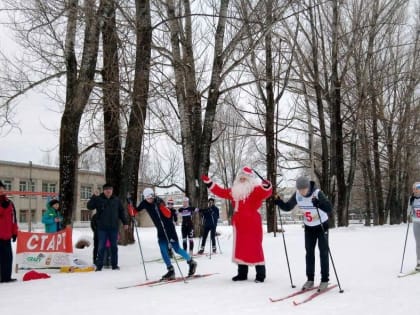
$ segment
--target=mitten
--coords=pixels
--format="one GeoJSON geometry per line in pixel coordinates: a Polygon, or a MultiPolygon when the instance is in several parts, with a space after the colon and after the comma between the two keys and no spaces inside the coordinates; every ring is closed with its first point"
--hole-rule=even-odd
{"type": "Polygon", "coordinates": [[[15,242],[16,242],[17,235],[12,235],[12,241],[15,242]]]}
{"type": "Polygon", "coordinates": [[[212,185],[212,181],[207,175],[203,174],[202,176],[201,174],[201,178],[204,183],[209,187],[212,185]]]}
{"type": "Polygon", "coordinates": [[[272,185],[271,184],[268,180],[263,179],[265,180],[262,180],[262,186],[267,189],[268,188],[272,185]]]}
{"type": "Polygon", "coordinates": [[[314,207],[318,208],[320,207],[320,203],[319,199],[318,199],[315,197],[312,198],[312,203],[314,207]]]}

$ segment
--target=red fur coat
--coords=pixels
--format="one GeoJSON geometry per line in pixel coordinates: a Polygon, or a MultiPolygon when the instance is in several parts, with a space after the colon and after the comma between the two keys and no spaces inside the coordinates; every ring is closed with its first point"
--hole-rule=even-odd
{"type": "Polygon", "coordinates": [[[232,260],[236,263],[250,265],[264,265],[264,255],[262,246],[263,234],[261,215],[260,216],[259,210],[264,200],[271,196],[272,192],[272,186],[265,188],[261,185],[256,186],[247,198],[238,202],[233,199],[230,188],[223,188],[214,183],[209,188],[212,193],[221,198],[231,200],[234,208],[235,209],[232,218],[234,242],[233,247],[233,255],[232,260]]]}

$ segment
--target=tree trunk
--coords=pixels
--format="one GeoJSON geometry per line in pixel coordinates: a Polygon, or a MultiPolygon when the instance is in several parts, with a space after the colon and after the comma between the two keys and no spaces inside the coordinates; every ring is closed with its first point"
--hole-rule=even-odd
{"type": "Polygon", "coordinates": [[[104,124],[105,164],[106,168],[105,172],[106,182],[114,184],[114,194],[119,195],[119,184],[121,173],[121,166],[122,162],[121,153],[120,128],[120,110],[119,83],[119,69],[118,46],[118,37],[116,29],[115,4],[115,0],[102,0],[104,8],[104,13],[102,29],[103,49],[103,69],[102,73],[103,79],[103,102],[104,124]]]}
{"type": "Polygon", "coordinates": [[[77,29],[77,22],[78,0],[73,0],[68,2],[68,20],[65,47],[65,57],[67,81],[65,109],[61,121],[59,150],[60,154],[60,205],[63,212],[64,220],[63,224],[67,225],[72,223],[73,215],[75,211],[75,200],[77,192],[78,144],[78,137],[81,118],[93,87],[93,82],[96,66],[99,42],[99,28],[101,12],[101,6],[96,12],[94,0],[85,0],[85,24],[83,50],[80,71],[78,69],[75,51],[75,41],[77,29]]]}

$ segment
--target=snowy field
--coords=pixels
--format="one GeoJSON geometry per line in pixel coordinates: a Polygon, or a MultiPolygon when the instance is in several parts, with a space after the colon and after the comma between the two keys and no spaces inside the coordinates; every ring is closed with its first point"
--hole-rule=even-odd
{"type": "MultiPolygon", "coordinates": [[[[120,271],[104,270],[100,272],[74,273],[60,273],[56,270],[40,270],[50,274],[52,278],[25,282],[21,281],[25,270],[13,275],[20,281],[0,285],[0,314],[54,314],[67,315],[98,314],[102,315],[115,314],[211,314],[280,314],[327,315],[331,314],[350,315],[413,315],[420,314],[420,303],[419,292],[420,274],[398,279],[407,225],[374,227],[368,228],[358,225],[347,228],[332,229],[330,233],[330,246],[340,282],[345,293],[340,294],[336,288],[303,305],[296,306],[292,304],[293,299],[275,303],[269,302],[269,297],[281,297],[295,291],[291,288],[281,233],[275,239],[272,234],[265,234],[264,239],[267,273],[266,283],[254,283],[255,269],[251,267],[246,282],[233,282],[230,278],[236,274],[236,265],[231,262],[232,240],[232,228],[228,226],[218,227],[220,244],[223,253],[211,257],[203,256],[196,258],[198,264],[197,273],[218,273],[210,277],[194,280],[187,283],[180,282],[151,287],[137,287],[121,290],[116,287],[144,282],[145,275],[137,244],[119,247],[119,259],[120,271]]],[[[287,225],[285,235],[293,281],[298,289],[305,282],[304,245],[303,228],[299,225],[287,225]]],[[[145,261],[150,261],[160,257],[154,228],[140,228],[139,233],[145,261]]],[[[414,239],[410,228],[404,267],[404,271],[412,270],[416,264],[414,239]]],[[[149,280],[157,279],[167,270],[163,263],[154,261],[145,264],[149,280]]],[[[91,263],[92,247],[75,250],[75,256],[91,263]]],[[[74,230],[73,241],[81,237],[91,237],[91,230],[79,228],[74,230]]],[[[330,264],[330,283],[337,283],[331,263],[330,264]]],[[[188,267],[185,261],[179,261],[180,267],[185,276],[188,267]]],[[[319,260],[317,256],[316,261],[316,282],[319,283],[319,260]]],[[[294,300],[303,299],[302,295],[294,300]]],[[[199,246],[196,238],[195,247],[199,246]]]]}

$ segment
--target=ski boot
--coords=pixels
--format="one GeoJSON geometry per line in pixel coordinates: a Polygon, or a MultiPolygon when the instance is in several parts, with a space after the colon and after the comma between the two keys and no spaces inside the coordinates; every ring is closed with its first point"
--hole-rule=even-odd
{"type": "Polygon", "coordinates": [[[314,286],[314,281],[313,281],[310,280],[306,281],[302,287],[302,291],[304,291],[310,289],[314,286]]]}
{"type": "Polygon", "coordinates": [[[161,281],[165,281],[174,280],[175,278],[175,274],[173,266],[169,266],[171,267],[168,267],[168,272],[162,276],[161,281]]]}
{"type": "Polygon", "coordinates": [[[194,275],[196,271],[197,264],[196,261],[195,261],[191,258],[192,259],[188,262],[189,266],[188,277],[190,277],[194,275]]]}

